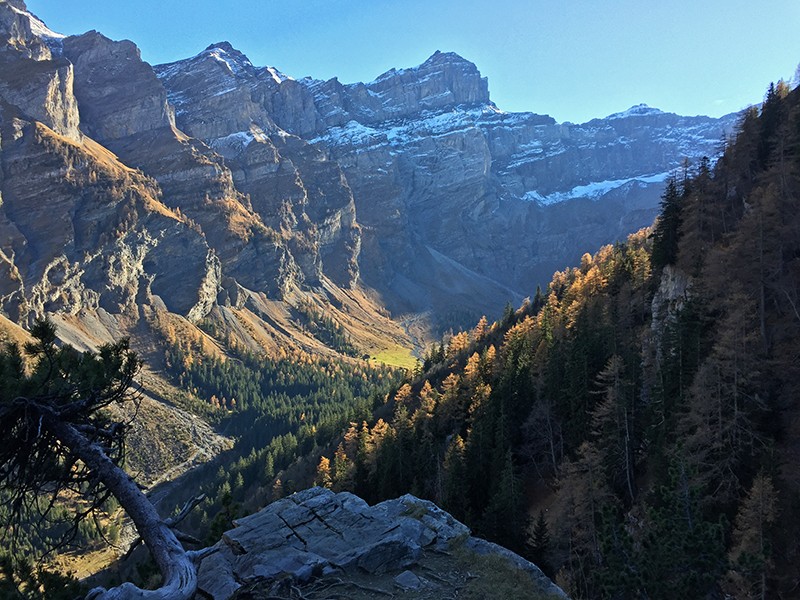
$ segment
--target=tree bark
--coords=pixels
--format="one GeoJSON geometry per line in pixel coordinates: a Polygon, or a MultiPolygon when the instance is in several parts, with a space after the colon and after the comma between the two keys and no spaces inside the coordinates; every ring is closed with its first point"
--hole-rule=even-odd
{"type": "Polygon", "coordinates": [[[158,514],[154,506],[125,471],[111,460],[100,446],[92,442],[72,425],[53,416],[44,416],[44,425],[89,468],[108,489],[131,518],[139,534],[151,553],[163,577],[162,586],[156,590],[143,590],[128,582],[111,589],[96,588],[89,593],[87,600],[188,600],[193,597],[197,587],[197,572],[193,559],[195,554],[185,550],[170,527],[158,514]]]}

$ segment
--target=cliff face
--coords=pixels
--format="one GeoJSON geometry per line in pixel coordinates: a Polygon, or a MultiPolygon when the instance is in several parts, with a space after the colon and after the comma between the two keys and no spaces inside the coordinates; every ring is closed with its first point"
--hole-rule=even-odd
{"type": "MultiPolygon", "coordinates": [[[[686,159],[696,161],[702,156],[713,156],[720,138],[733,126],[736,118],[681,117],[642,107],[580,125],[558,124],[545,115],[503,113],[491,104],[452,104],[434,110],[420,109],[410,102],[402,120],[353,119],[342,125],[334,125],[315,139],[341,164],[353,189],[359,219],[365,230],[362,270],[366,282],[380,289],[390,289],[397,305],[419,310],[428,302],[441,313],[452,290],[464,289],[477,310],[491,295],[508,299],[509,293],[497,294],[500,287],[525,295],[562,265],[576,262],[584,250],[605,244],[653,222],[664,179],[686,159]],[[431,298],[415,291],[411,281],[426,289],[434,282],[449,280],[454,272],[450,260],[459,265],[462,274],[431,298]]],[[[319,106],[330,101],[321,86],[309,84],[319,106]]]]}
{"type": "MultiPolygon", "coordinates": [[[[557,123],[546,115],[502,112],[490,101],[487,82],[474,65],[455,54],[437,52],[419,67],[389,71],[370,83],[343,84],[338,81],[294,80],[271,67],[257,68],[226,42],[212,46],[194,58],[155,68],[176,108],[178,126],[218,148],[226,148],[231,161],[254,168],[239,147],[252,137],[252,124],[309,141],[342,169],[353,195],[356,215],[362,227],[360,269],[363,279],[395,313],[431,311],[441,317],[457,306],[466,314],[493,311],[509,299],[517,300],[565,264],[577,261],[581,254],[653,222],[663,181],[685,161],[714,155],[721,136],[733,126],[736,116],[718,119],[672,115],[644,106],[579,125],[557,123]]],[[[311,172],[304,182],[317,180],[311,172]]]]}
{"type": "Polygon", "coordinates": [[[39,123],[24,121],[6,109],[2,115],[2,143],[0,159],[2,165],[0,223],[4,236],[2,251],[7,268],[15,275],[4,280],[4,310],[18,322],[47,313],[79,314],[82,310],[100,310],[128,316],[139,314],[137,303],[157,295],[170,311],[192,317],[207,312],[209,300],[204,288],[218,276],[219,265],[202,236],[158,200],[158,192],[152,182],[121,164],[109,151],[87,140],[80,146],[39,123]]]}
{"type": "Polygon", "coordinates": [[[0,58],[0,95],[2,99],[2,197],[0,226],[5,234],[0,262],[5,273],[0,289],[3,311],[20,321],[48,313],[78,314],[98,310],[135,319],[142,304],[169,311],[198,322],[217,304],[218,295],[243,288],[279,300],[300,286],[320,286],[324,276],[347,289],[357,282],[360,238],[352,195],[340,168],[319,150],[281,130],[262,112],[257,125],[252,114],[246,118],[249,135],[210,139],[213,147],[178,130],[165,87],[131,41],[114,42],[96,32],[65,38],[50,31],[19,2],[0,2],[0,32],[5,36],[0,58]]]}
{"type": "MultiPolygon", "coordinates": [[[[343,287],[351,287],[358,279],[358,256],[360,249],[360,231],[356,223],[352,193],[338,165],[302,139],[278,128],[263,100],[273,94],[283,76],[271,69],[256,69],[246,57],[225,42],[210,47],[196,57],[175,65],[156,67],[159,76],[169,90],[169,98],[175,107],[177,124],[183,131],[204,141],[220,155],[232,172],[235,187],[250,198],[251,208],[267,226],[282,233],[306,283],[317,285],[323,273],[343,287]]],[[[302,112],[302,105],[295,110],[302,112]]]]}
{"type": "Polygon", "coordinates": [[[75,84],[75,94],[80,106],[81,125],[84,132],[95,140],[102,143],[153,130],[174,125],[174,121],[163,87],[148,64],[142,61],[137,47],[130,41],[115,42],[93,31],[82,35],[66,38],[62,43],[62,54],[74,67],[77,77],[75,84]]]}

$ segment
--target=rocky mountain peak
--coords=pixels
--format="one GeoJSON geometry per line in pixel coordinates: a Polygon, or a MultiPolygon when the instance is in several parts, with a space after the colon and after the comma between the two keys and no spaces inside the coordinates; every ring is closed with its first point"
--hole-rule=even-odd
{"type": "Polygon", "coordinates": [[[235,48],[228,41],[223,41],[211,45],[194,58],[196,59],[203,60],[211,59],[227,70],[228,74],[234,76],[253,75],[255,70],[251,62],[245,54],[235,48]]]}
{"type": "Polygon", "coordinates": [[[640,103],[631,107],[627,110],[609,115],[606,119],[621,119],[625,118],[647,116],[662,115],[667,114],[659,109],[651,107],[644,103],[640,103]]]}
{"type": "MultiPolygon", "coordinates": [[[[412,68],[398,69],[393,68],[367,83],[342,84],[336,77],[326,81],[303,79],[299,83],[311,93],[318,117],[317,123],[323,130],[333,127],[340,127],[352,121],[366,125],[418,118],[424,113],[439,113],[461,107],[494,106],[489,99],[488,82],[480,73],[475,65],[456,54],[437,51],[422,64],[412,68]]],[[[301,135],[313,132],[298,131],[301,135]]],[[[319,128],[314,133],[320,133],[319,128]]]]}
{"type": "Polygon", "coordinates": [[[458,54],[454,52],[443,52],[437,49],[420,67],[425,67],[429,65],[442,64],[460,64],[467,68],[477,71],[476,65],[458,54]]]}
{"type": "Polygon", "coordinates": [[[94,30],[78,36],[70,36],[63,41],[63,55],[74,66],[75,76],[74,90],[79,103],[82,129],[96,140],[104,142],[170,126],[172,122],[165,91],[149,64],[142,61],[139,48],[130,40],[114,41],[94,30]]]}
{"type": "Polygon", "coordinates": [[[482,76],[476,66],[456,53],[437,51],[419,66],[400,70],[392,69],[366,85],[367,89],[380,96],[386,96],[389,103],[396,104],[388,109],[404,113],[421,108],[427,110],[443,109],[461,105],[490,104],[488,80],[482,76]],[[416,90],[414,94],[419,106],[404,94],[398,94],[399,88],[416,90]]]}
{"type": "Polygon", "coordinates": [[[72,65],[61,57],[61,47],[64,37],[48,29],[42,21],[29,12],[23,2],[11,2],[0,0],[0,95],[5,101],[21,110],[24,114],[37,120],[56,132],[75,141],[80,141],[78,106],[73,92],[74,75],[72,65]]]}
{"type": "Polygon", "coordinates": [[[211,44],[202,52],[207,52],[215,50],[220,50],[224,52],[233,54],[236,53],[244,56],[240,51],[233,47],[231,43],[227,41],[222,41],[215,43],[211,44]]]}

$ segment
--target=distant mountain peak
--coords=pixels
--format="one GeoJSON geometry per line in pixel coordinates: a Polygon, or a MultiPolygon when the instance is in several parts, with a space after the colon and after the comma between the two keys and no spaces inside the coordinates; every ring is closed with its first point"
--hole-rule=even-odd
{"type": "Polygon", "coordinates": [[[422,67],[430,65],[445,63],[460,63],[471,66],[477,70],[476,65],[455,52],[450,51],[444,52],[437,50],[420,66],[422,67]]]}
{"type": "Polygon", "coordinates": [[[416,66],[407,68],[391,68],[380,75],[374,80],[366,85],[375,84],[397,76],[409,73],[413,73],[428,72],[434,69],[445,67],[460,66],[465,70],[480,76],[480,72],[475,64],[454,52],[443,52],[437,49],[431,56],[422,63],[416,66]]]}
{"type": "MultiPolygon", "coordinates": [[[[65,36],[48,28],[44,22],[29,10],[23,0],[6,0],[0,2],[0,6],[7,5],[11,10],[10,15],[14,15],[16,20],[20,20],[27,21],[27,27],[23,27],[23,36],[24,34],[24,29],[29,28],[31,34],[48,43],[58,42],[64,38],[65,36]]],[[[0,30],[12,32],[18,30],[19,24],[12,26],[8,21],[8,17],[0,18],[0,30]]]]}
{"type": "Polygon", "coordinates": [[[219,41],[221,42],[214,43],[208,46],[204,51],[205,52],[211,51],[217,49],[222,50],[226,52],[236,52],[241,54],[230,42],[226,41],[219,41]]]}
{"type": "Polygon", "coordinates": [[[611,114],[607,117],[608,119],[625,118],[643,116],[649,116],[665,114],[663,110],[651,107],[644,103],[635,105],[624,111],[611,114]]]}
{"type": "Polygon", "coordinates": [[[248,70],[254,68],[248,57],[244,53],[233,47],[228,41],[222,41],[209,46],[197,56],[208,56],[222,63],[234,74],[238,74],[243,70],[248,70]]]}
{"type": "Polygon", "coordinates": [[[369,83],[363,84],[373,93],[381,97],[381,109],[390,111],[395,118],[418,114],[421,110],[442,110],[461,105],[491,105],[487,79],[481,75],[476,65],[453,52],[443,52],[438,50],[423,63],[415,67],[399,69],[392,68],[369,83]],[[411,88],[417,97],[410,103],[408,92],[411,88]]]}

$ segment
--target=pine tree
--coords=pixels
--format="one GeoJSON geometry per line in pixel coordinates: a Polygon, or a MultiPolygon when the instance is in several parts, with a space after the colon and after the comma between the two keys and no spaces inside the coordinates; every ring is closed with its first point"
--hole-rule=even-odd
{"type": "Polygon", "coordinates": [[[230,486],[226,483],[224,488],[220,494],[220,503],[221,507],[218,513],[210,523],[206,539],[209,544],[214,544],[221,539],[223,533],[233,528],[233,520],[239,516],[240,507],[238,503],[234,502],[233,497],[230,490],[230,486]]]}
{"type": "Polygon", "coordinates": [[[638,562],[643,573],[644,597],[668,600],[676,598],[705,597],[714,589],[725,568],[724,541],[725,524],[723,518],[716,522],[707,520],[699,507],[703,489],[692,483],[692,478],[684,459],[678,455],[671,466],[669,482],[659,490],[656,503],[649,511],[649,519],[638,562]]]}
{"type": "Polygon", "coordinates": [[[628,383],[624,377],[624,364],[620,356],[614,355],[609,360],[605,369],[597,376],[597,382],[600,387],[599,393],[602,397],[592,412],[592,434],[602,455],[609,480],[614,482],[627,496],[627,500],[631,505],[635,498],[635,481],[633,447],[636,433],[632,405],[629,401],[628,383]]]}
{"type": "Polygon", "coordinates": [[[653,236],[652,263],[655,269],[659,270],[668,265],[674,264],[677,258],[681,219],[681,193],[673,176],[668,181],[664,192],[661,197],[660,214],[654,227],[653,236]]]}
{"type": "Polygon", "coordinates": [[[535,564],[546,574],[551,577],[554,575],[550,562],[550,534],[548,525],[544,515],[544,511],[540,510],[530,533],[530,536],[527,542],[528,551],[531,561],[535,564]]]}
{"type": "Polygon", "coordinates": [[[445,477],[443,495],[443,503],[446,510],[459,520],[464,521],[468,515],[465,455],[465,444],[460,435],[456,435],[448,447],[445,455],[444,462],[445,477]]]}
{"type": "Polygon", "coordinates": [[[346,453],[343,443],[340,443],[335,451],[332,466],[331,474],[332,486],[335,491],[352,490],[354,473],[353,463],[346,453]]]}
{"type": "Polygon", "coordinates": [[[523,503],[522,483],[514,464],[510,449],[506,454],[496,488],[487,507],[480,524],[481,531],[489,538],[517,552],[522,551],[525,542],[526,518],[523,503]]]}
{"type": "MultiPolygon", "coordinates": [[[[34,523],[49,524],[63,506],[64,497],[76,498],[74,518],[66,524],[66,542],[87,530],[84,521],[102,506],[113,495],[131,518],[162,575],[162,588],[147,593],[154,598],[188,599],[194,595],[197,584],[195,558],[201,557],[184,549],[173,530],[122,467],[126,424],[115,420],[109,408],[132,398],[129,390],[140,364],[126,340],[100,347],[97,353],[78,351],[67,345],[57,346],[55,324],[45,320],[36,322],[32,331],[34,341],[25,345],[25,351],[32,359],[26,370],[19,349],[13,346],[0,352],[0,486],[7,508],[3,530],[13,534],[21,530],[17,521],[30,515],[34,523]]],[[[127,583],[126,590],[96,588],[92,597],[116,597],[138,595],[143,591],[127,583]]]]}

